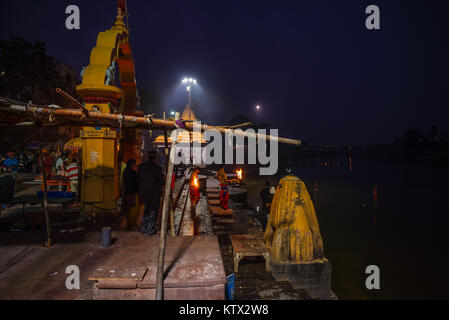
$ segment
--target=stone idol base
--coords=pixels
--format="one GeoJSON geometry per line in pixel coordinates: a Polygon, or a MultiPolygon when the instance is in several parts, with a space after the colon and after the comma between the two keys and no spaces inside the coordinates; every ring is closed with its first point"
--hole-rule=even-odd
{"type": "Polygon", "coordinates": [[[311,297],[316,299],[333,300],[337,299],[337,298],[331,289],[331,263],[325,258],[320,260],[316,260],[310,263],[279,263],[269,259],[273,277],[278,281],[289,281],[295,289],[305,289],[311,297]]]}

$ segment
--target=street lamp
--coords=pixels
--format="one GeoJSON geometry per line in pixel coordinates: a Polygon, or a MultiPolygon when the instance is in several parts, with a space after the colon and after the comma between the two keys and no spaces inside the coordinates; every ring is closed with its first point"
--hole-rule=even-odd
{"type": "MultiPolygon", "coordinates": [[[[196,79],[192,78],[184,78],[182,81],[182,83],[187,85],[186,88],[189,94],[189,109],[192,109],[191,108],[191,100],[192,84],[194,85],[198,84],[197,83],[196,79]]],[[[189,120],[190,118],[190,110],[189,111],[189,120]]]]}

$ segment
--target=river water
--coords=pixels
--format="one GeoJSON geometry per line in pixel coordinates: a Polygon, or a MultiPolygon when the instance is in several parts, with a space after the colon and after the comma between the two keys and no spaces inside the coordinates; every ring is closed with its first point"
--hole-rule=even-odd
{"type": "MultiPolygon", "coordinates": [[[[314,203],[324,243],[325,256],[332,262],[332,288],[340,299],[449,299],[449,242],[447,236],[449,224],[449,168],[441,167],[375,161],[359,157],[350,158],[346,155],[333,158],[315,159],[307,164],[296,165],[292,172],[305,182],[314,203]],[[380,290],[366,290],[365,281],[368,276],[365,272],[368,265],[377,265],[380,270],[380,290]],[[373,196],[377,188],[377,204],[373,196]]],[[[253,191],[249,196],[249,204],[254,206],[257,193],[253,191]]],[[[249,182],[250,187],[256,180],[259,186],[263,179],[260,177],[249,182]]]]}

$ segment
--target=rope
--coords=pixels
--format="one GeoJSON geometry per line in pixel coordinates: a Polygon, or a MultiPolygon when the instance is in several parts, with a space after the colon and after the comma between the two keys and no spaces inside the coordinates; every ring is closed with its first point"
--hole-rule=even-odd
{"type": "Polygon", "coordinates": [[[120,142],[120,141],[122,137],[122,126],[124,118],[124,115],[120,114],[118,115],[119,127],[119,144],[120,142]]]}
{"type": "Polygon", "coordinates": [[[147,118],[146,119],[146,123],[150,126],[148,127],[151,127],[153,123],[152,118],[154,115],[155,114],[150,114],[143,117],[147,118]]]}
{"type": "Polygon", "coordinates": [[[181,120],[174,120],[174,122],[173,122],[176,128],[183,128],[184,130],[185,126],[185,125],[183,121],[181,120]]]}

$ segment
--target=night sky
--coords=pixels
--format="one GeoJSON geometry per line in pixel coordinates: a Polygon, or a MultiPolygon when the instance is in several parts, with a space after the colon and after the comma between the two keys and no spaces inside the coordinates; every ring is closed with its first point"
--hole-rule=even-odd
{"type": "MultiPolygon", "coordinates": [[[[256,122],[269,122],[272,128],[279,128],[281,136],[304,139],[313,144],[336,145],[389,143],[410,128],[416,128],[427,134],[434,123],[442,131],[449,130],[449,82],[449,1],[391,1],[328,0],[286,1],[213,0],[203,1],[146,1],[128,0],[131,31],[130,39],[136,66],[136,77],[139,88],[159,94],[165,110],[180,110],[187,101],[185,90],[179,84],[184,76],[194,76],[200,85],[193,94],[198,112],[208,124],[222,124],[237,114],[243,114],[256,122]],[[365,8],[371,4],[379,5],[381,12],[381,30],[368,31],[365,26],[365,8]],[[257,103],[263,108],[259,111],[254,110],[257,103]]],[[[19,35],[30,41],[46,41],[48,53],[78,71],[87,64],[98,33],[111,27],[116,17],[116,0],[78,0],[62,1],[0,0],[0,40],[19,35]],[[67,30],[65,8],[71,4],[79,5],[81,12],[81,30],[67,30]]]]}

